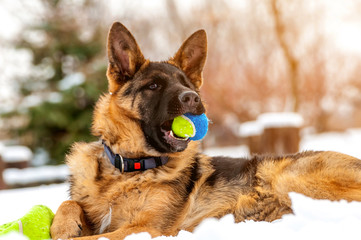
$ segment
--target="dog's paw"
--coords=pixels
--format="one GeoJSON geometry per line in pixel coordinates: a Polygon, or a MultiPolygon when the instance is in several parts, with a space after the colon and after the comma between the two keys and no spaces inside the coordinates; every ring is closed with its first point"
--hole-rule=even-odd
{"type": "Polygon", "coordinates": [[[50,231],[53,239],[66,239],[89,235],[91,234],[89,227],[87,227],[84,214],[82,208],[78,204],[78,203],[72,200],[69,200],[62,203],[58,209],[54,217],[52,225],[50,231]]]}
{"type": "Polygon", "coordinates": [[[51,227],[51,233],[52,239],[66,239],[78,237],[82,236],[83,234],[82,235],[83,228],[81,223],[73,220],[69,220],[61,223],[59,222],[53,222],[53,223],[51,227]]]}

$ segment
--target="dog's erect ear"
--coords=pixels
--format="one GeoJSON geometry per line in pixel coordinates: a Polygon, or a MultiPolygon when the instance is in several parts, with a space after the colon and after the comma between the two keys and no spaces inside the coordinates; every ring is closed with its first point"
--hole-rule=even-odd
{"type": "Polygon", "coordinates": [[[207,38],[205,30],[199,30],[192,34],[182,45],[178,51],[175,55],[169,62],[172,62],[182,69],[195,86],[198,90],[201,87],[203,80],[202,74],[203,68],[205,64],[207,55],[207,38]]]}
{"type": "Polygon", "coordinates": [[[145,61],[144,57],[139,47],[134,38],[127,28],[120,23],[115,21],[111,27],[108,36],[108,47],[107,45],[109,64],[107,74],[109,82],[109,91],[112,92],[116,91],[126,80],[131,79],[134,75],[144,63],[145,61]]]}

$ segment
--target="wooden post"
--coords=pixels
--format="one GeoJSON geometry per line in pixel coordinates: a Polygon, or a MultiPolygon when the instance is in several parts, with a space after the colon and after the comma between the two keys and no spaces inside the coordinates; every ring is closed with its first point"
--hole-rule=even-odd
{"type": "Polygon", "coordinates": [[[239,135],[245,139],[251,154],[272,154],[279,155],[299,152],[300,130],[303,124],[303,120],[302,116],[296,113],[288,113],[282,112],[280,113],[266,113],[259,116],[256,121],[247,122],[240,125],[239,135]]]}
{"type": "Polygon", "coordinates": [[[286,154],[295,153],[299,151],[300,133],[300,129],[303,124],[303,119],[301,115],[294,113],[281,112],[279,113],[267,113],[263,114],[258,117],[258,121],[262,124],[263,128],[263,132],[261,138],[261,152],[279,155],[286,154]]]}
{"type": "Polygon", "coordinates": [[[3,178],[3,172],[5,168],[5,164],[2,159],[0,155],[0,190],[5,189],[6,189],[6,185],[3,178]]]}
{"type": "Polygon", "coordinates": [[[278,155],[286,154],[295,153],[299,151],[299,146],[300,138],[299,133],[300,129],[297,127],[274,127],[270,128],[265,128],[263,133],[261,137],[261,153],[270,153],[278,155]]]}
{"type": "Polygon", "coordinates": [[[258,154],[262,153],[261,144],[261,136],[263,132],[263,126],[259,123],[256,121],[250,121],[241,124],[239,130],[239,135],[244,139],[245,139],[247,146],[248,144],[250,154],[258,154]]]}

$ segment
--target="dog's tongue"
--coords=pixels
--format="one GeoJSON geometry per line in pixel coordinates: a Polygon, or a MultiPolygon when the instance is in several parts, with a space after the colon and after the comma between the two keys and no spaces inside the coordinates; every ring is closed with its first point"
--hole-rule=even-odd
{"type": "Polygon", "coordinates": [[[174,119],[173,120],[169,120],[163,123],[161,127],[163,131],[164,130],[167,131],[169,136],[170,137],[174,138],[178,140],[184,141],[188,140],[188,137],[179,136],[173,129],[174,119]]]}
{"type": "Polygon", "coordinates": [[[176,151],[183,151],[187,146],[190,141],[189,139],[177,138],[179,137],[174,136],[174,134],[171,130],[167,131],[163,129],[162,130],[163,134],[164,132],[164,136],[163,136],[167,143],[173,147],[176,151]]]}

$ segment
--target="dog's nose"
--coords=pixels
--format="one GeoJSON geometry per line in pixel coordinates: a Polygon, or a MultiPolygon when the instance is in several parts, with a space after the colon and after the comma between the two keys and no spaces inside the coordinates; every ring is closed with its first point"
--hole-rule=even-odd
{"type": "Polygon", "coordinates": [[[198,94],[196,92],[192,91],[184,91],[186,92],[182,92],[179,96],[179,99],[181,103],[185,106],[189,107],[190,109],[198,106],[200,102],[200,98],[198,94]]]}

